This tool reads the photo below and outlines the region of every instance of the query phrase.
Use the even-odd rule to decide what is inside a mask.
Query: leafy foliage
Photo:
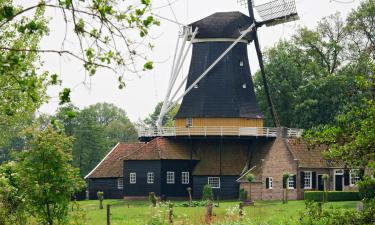
[[[214,198],[212,189],[211,185],[207,184],[205,185],[204,185],[202,193],[202,199],[203,201],[207,200],[211,200],[212,202],[213,198]]]
[[[348,38],[356,31],[350,29],[349,22],[344,22],[338,13],[320,21],[315,29],[311,30],[304,27],[300,28],[291,40],[283,40],[265,52],[266,72],[274,104],[282,125],[289,127],[297,127],[307,129],[323,124],[330,124],[337,115],[347,111],[354,106],[358,106],[361,99],[371,95],[371,91],[361,85],[361,80],[368,80],[375,71],[373,59],[367,53],[366,46],[359,44],[360,54],[352,55],[352,39]],[[254,83],[258,101],[266,117],[265,124],[273,124],[267,110],[268,105],[265,96],[259,71],[255,76]]]
[[[84,176],[88,174],[114,145],[120,142],[137,141],[137,136],[136,131],[133,125],[128,118],[125,111],[112,104],[104,103],[97,103],[81,110],[80,110],[72,105],[68,105],[60,108],[56,116],[56,120],[63,124],[66,134],[74,137],[73,152],[73,165],[79,168],[82,176]]]
[[[153,113],[148,116],[143,122],[147,125],[154,127],[155,127],[163,104],[163,102],[159,102],[156,106]],[[174,118],[178,111],[180,106],[179,104],[176,104],[165,116],[163,119],[162,124],[164,126],[170,127],[174,126]]]
[[[365,177],[365,178],[357,183],[360,196],[363,199],[368,199],[375,198],[375,179],[370,179],[369,177]]]
[[[71,166],[71,154],[72,140],[49,126],[44,130],[30,130],[30,134],[28,137],[27,150],[19,154],[18,160],[5,164],[0,167],[0,199],[1,211],[5,210],[8,214],[7,218],[0,217],[0,220],[5,220],[3,224],[32,224],[35,218],[39,224],[68,224],[71,195],[84,187],[84,182],[79,176],[79,171]]]
[[[333,208],[323,209],[322,204],[317,202],[307,201],[305,202],[306,206],[306,211],[302,212],[300,218],[300,224],[305,225],[345,225],[360,224],[367,225],[374,224],[375,220],[374,216],[375,210],[375,200],[371,200],[366,203],[366,206],[363,211],[358,212],[357,210],[349,209],[337,209]]]

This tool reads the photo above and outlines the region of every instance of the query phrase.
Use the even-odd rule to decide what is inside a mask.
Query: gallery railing
[[[159,128],[139,127],[138,132],[139,137],[149,137],[166,136],[164,137],[173,136],[244,136],[267,137],[276,137],[277,135],[278,128],[270,127],[241,127],[221,126],[223,127],[216,126],[212,126],[198,127],[192,126],[194,127],[163,127]],[[288,137],[300,137],[304,131],[302,129],[287,128],[287,133]]]

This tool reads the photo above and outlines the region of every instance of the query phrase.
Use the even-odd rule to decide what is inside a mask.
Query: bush
[[[203,187],[202,200],[213,200],[213,193],[211,185],[207,184]]]
[[[365,177],[365,179],[357,183],[359,192],[359,196],[363,199],[365,198],[368,199],[375,198],[375,180],[373,179],[368,178],[370,177]]]
[[[363,211],[359,211],[352,209],[324,208],[322,203],[310,201],[305,201],[306,207],[306,211],[300,214],[300,224],[305,225],[352,225],[356,224],[367,225],[371,225],[375,224],[375,217],[373,216],[375,213],[375,199],[372,199],[365,202],[366,206]]]
[[[351,191],[329,191],[327,192],[328,196],[328,201],[356,201],[361,200],[360,195],[359,197],[359,192]],[[304,194],[304,199],[307,200],[315,201],[319,202],[323,200],[323,191],[305,191]]]
[[[239,201],[243,201],[247,200],[247,195],[248,195],[247,191],[245,191],[242,187],[239,192]]]

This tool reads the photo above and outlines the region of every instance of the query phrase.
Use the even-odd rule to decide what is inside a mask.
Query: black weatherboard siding
[[[160,182],[161,178],[160,174],[161,168],[161,160],[131,160],[127,161],[124,161],[124,196],[148,196],[150,192],[154,192],[158,195],[162,194],[161,193],[161,186]],[[154,172],[154,184],[147,184],[147,172]],[[130,173],[136,173],[136,184],[130,184]]]
[[[168,197],[187,197],[188,195],[187,189],[188,187],[192,187],[193,183],[193,179],[192,178],[190,168],[192,163],[188,160],[162,160],[162,194],[166,195]],[[175,173],[175,183],[173,184],[167,184],[167,171],[171,171]],[[182,184],[182,172],[189,172],[189,184]]]
[[[90,178],[89,181],[89,199],[97,199],[97,193],[98,191],[102,191],[105,199],[119,199],[123,198],[123,189],[118,189],[117,184],[117,179],[119,178]]]
[[[217,198],[222,199],[237,199],[239,194],[239,183],[235,181],[240,177],[236,176],[222,176],[220,177],[221,187],[219,188],[213,188],[214,198],[217,199]],[[203,188],[208,182],[208,177],[218,177],[216,176],[194,176],[193,179],[193,197],[196,199],[200,199],[202,198],[202,194]]]
[[[175,118],[213,117],[230,118],[262,118],[263,116],[255,97],[248,59],[246,43],[238,43],[199,83],[197,88],[193,88],[183,99],[179,110]],[[194,43],[191,63],[186,87],[189,87],[220,55],[224,51],[233,43],[229,42],[203,42],[201,43]]]

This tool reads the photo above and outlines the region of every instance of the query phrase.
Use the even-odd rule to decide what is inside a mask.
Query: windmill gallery
[[[328,189],[340,191],[351,189],[360,178],[360,171],[344,169],[343,165],[323,159],[320,153],[324,150],[321,146],[310,150],[307,145],[298,139],[303,130],[280,127],[267,86],[257,33],[257,29],[263,25],[269,26],[297,19],[294,1],[286,1],[289,7],[285,8],[273,3],[256,7],[263,21],[255,21],[251,1],[248,1],[249,16],[236,12],[224,12],[216,13],[186,26],[180,36],[182,44],[177,43],[175,58],[167,94],[160,115],[158,125],[154,127],[139,127],[139,143],[118,143],[87,176],[90,200],[96,198],[97,191],[103,191],[105,198],[131,198],[148,196],[151,191],[159,196],[174,197],[187,197],[187,187],[192,187],[193,198],[201,198],[204,185],[210,184],[214,192],[215,198],[226,199],[238,198],[240,188],[250,191],[253,199],[282,199],[284,188],[289,188],[289,199],[302,199],[304,190],[323,190],[322,174],[330,174]],[[253,41],[256,49],[262,74],[270,112],[274,120],[275,128],[263,127],[263,116],[255,97],[249,64],[247,46]],[[184,82],[179,85],[178,90],[185,84],[185,92],[175,100],[177,93],[171,94],[183,62],[191,46],[192,54],[189,72]],[[180,109],[175,116],[175,127],[163,127],[161,122],[165,113],[182,99]],[[245,178],[248,173],[256,175],[251,187]],[[282,181],[285,170],[291,174],[284,187]],[[184,55],[184,47],[188,43],[187,49]]]

